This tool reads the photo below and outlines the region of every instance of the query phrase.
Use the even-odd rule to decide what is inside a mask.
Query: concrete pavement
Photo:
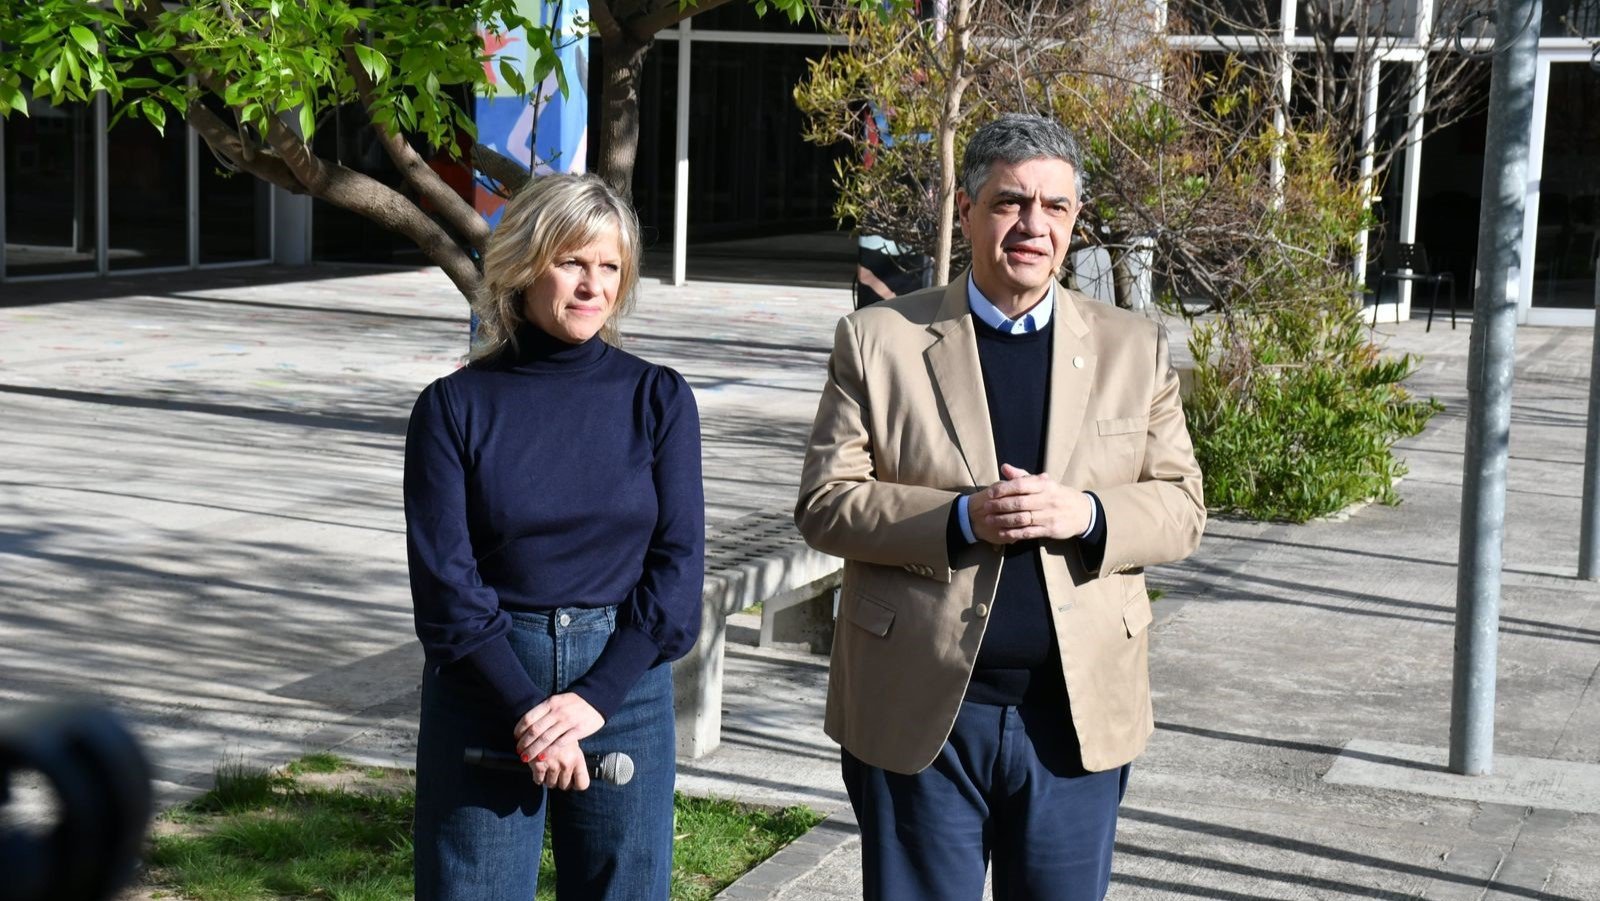
[[[405,417],[418,388],[452,368],[465,334],[465,304],[433,271],[321,267],[311,270],[253,270],[0,287],[0,648],[0,704],[87,695],[110,704],[132,721],[156,759],[164,800],[197,790],[225,755],[272,765],[327,746],[366,762],[410,765],[418,662],[405,583],[398,469]],[[1426,433],[1406,443],[1405,504],[1300,527],[1216,519],[1195,559],[1150,575],[1165,591],[1151,636],[1158,732],[1135,770],[1122,821],[1112,898],[1600,898],[1600,588],[1574,580],[1590,337],[1588,330],[1523,329],[1511,450],[1497,753],[1508,756],[1491,782],[1441,774],[1435,760],[1447,743],[1467,326],[1424,334],[1420,322],[1379,329],[1391,348],[1427,354],[1414,385],[1449,405]],[[699,282],[682,289],[647,283],[629,348],[681,369],[695,387],[705,425],[708,514],[713,523],[790,504],[835,319],[850,307],[846,290]],[[856,846],[837,772],[837,751],[819,730],[826,658],[753,647],[754,620],[736,618],[730,630],[723,750],[681,766],[681,788],[771,803],[804,803],[837,816],[728,890],[728,898],[859,898]]]

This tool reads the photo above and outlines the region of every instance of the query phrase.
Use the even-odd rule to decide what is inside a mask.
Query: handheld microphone
[[[634,775],[634,763],[629,755],[617,751],[604,754],[584,754],[591,778],[619,786],[626,785]],[[530,768],[516,754],[473,746],[464,748],[463,759],[466,764],[490,769],[516,771],[526,771]]]

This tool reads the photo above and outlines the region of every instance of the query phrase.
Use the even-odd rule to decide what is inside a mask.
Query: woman
[[[666,899],[671,867],[675,744],[670,663],[690,649],[698,632],[703,574],[703,498],[698,413],[682,376],[617,349],[617,319],[630,308],[638,274],[639,226],[627,202],[593,176],[553,175],[541,178],[509,202],[485,254],[477,336],[467,366],[425,388],[412,412],[406,444],[405,489],[409,564],[417,632],[427,654],[417,758],[416,892],[423,901],[533,899],[547,810],[552,831],[558,898],[567,901]],[[627,785],[591,784],[584,754],[627,753],[637,769]],[[463,750],[475,746],[518,753],[529,770],[505,772],[464,765]]]

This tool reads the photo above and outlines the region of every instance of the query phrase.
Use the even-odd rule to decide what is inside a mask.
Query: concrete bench
[[[838,584],[843,561],[808,547],[793,525],[789,512],[754,513],[707,531],[706,573],[700,634],[694,649],[673,665],[678,757],[693,759],[709,753],[719,745],[722,704],[722,678],[727,616],[762,602],[762,643],[797,635],[808,638],[813,647],[824,647],[823,629],[831,636],[832,591]]]

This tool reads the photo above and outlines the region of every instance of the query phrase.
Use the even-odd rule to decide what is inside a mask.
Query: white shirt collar
[[[1052,318],[1054,305],[1054,282],[1052,281],[1044,298],[1031,309],[1016,320],[1008,318],[982,294],[969,273],[967,288],[969,307],[973,314],[986,324],[1003,333],[1012,334],[1026,334],[1041,330],[1047,326]]]

